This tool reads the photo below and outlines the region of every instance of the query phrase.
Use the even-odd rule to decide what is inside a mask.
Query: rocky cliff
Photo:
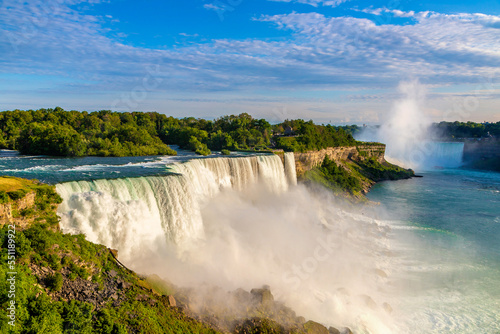
[[[414,172],[391,164],[386,161],[384,156],[385,152],[385,145],[378,143],[363,143],[356,146],[346,147],[334,147],[323,149],[318,151],[300,152],[294,152],[296,170],[298,179],[303,181],[307,184],[320,184],[330,189],[337,195],[356,201],[366,201],[365,195],[373,185],[377,182],[385,180],[393,180],[406,179],[414,176]],[[276,151],[277,154],[284,160],[284,151]],[[327,161],[324,157],[328,157]]]
[[[18,217],[18,212],[22,212],[25,210],[35,207],[35,201],[36,193],[33,191],[31,191],[22,198],[8,202],[9,203],[0,204],[0,225],[9,224],[14,224],[20,227],[24,227],[28,225],[30,220],[34,219],[27,219],[23,217]]]
[[[294,152],[297,175],[299,178],[306,172],[320,165],[326,156],[327,156],[338,164],[342,165],[349,160],[361,161],[367,158],[375,157],[378,162],[383,163],[385,162],[384,153],[385,155],[385,145],[381,144],[366,144],[368,145],[363,145],[347,147],[336,147],[323,149],[319,151],[299,152]]]

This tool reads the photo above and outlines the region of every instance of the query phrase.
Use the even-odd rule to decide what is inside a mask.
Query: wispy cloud
[[[281,2],[290,2],[295,3],[306,4],[311,5],[315,7],[321,6],[325,6],[336,7],[345,2],[349,1],[351,0],[270,0],[268,1]]]
[[[73,8],[77,0],[50,2],[48,8],[43,7],[47,2],[29,0],[24,2],[4,2],[0,9],[0,72],[5,73],[60,76],[72,82],[58,87],[61,91],[82,92],[86,91],[119,92],[131,89],[154,71],[154,78],[161,78],[161,84],[154,87],[154,92],[231,92],[252,89],[262,89],[279,91],[289,89],[357,89],[392,87],[401,79],[417,77],[423,82],[438,85],[461,83],[475,83],[487,76],[496,80],[500,79],[500,39],[497,39],[500,26],[500,16],[481,14],[446,14],[431,12],[408,12],[384,9],[369,9],[373,15],[387,14],[412,19],[412,24],[376,24],[370,19],[350,17],[330,17],[316,13],[296,13],[259,17],[259,21],[266,22],[276,29],[291,31],[291,38],[275,41],[254,38],[240,40],[222,39],[170,49],[152,49],[130,46],[112,37],[112,32],[104,28],[104,23],[115,18],[84,15]],[[300,0],[313,5],[331,5],[340,1]]]

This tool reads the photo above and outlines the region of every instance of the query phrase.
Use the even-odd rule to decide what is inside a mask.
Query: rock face
[[[0,204],[0,225],[2,225],[8,223],[12,218],[12,205],[11,203],[8,203],[4,204]]]
[[[333,147],[324,149],[317,151],[310,151],[302,153],[300,152],[294,152],[297,176],[298,178],[306,172],[321,164],[326,155],[337,163],[341,163],[347,160],[354,160],[375,157],[382,164],[385,160],[384,156],[385,152],[385,145],[381,144],[369,144],[365,145],[344,147]],[[278,154],[279,156],[283,158],[283,154]]]
[[[0,204],[0,225],[14,223],[22,228],[27,222],[22,218],[13,218],[13,211],[15,210],[19,211],[35,207],[35,199],[36,195],[35,192],[28,192],[23,198],[3,204]]]

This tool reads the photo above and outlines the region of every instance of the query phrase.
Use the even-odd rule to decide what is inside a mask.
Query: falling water
[[[125,259],[133,252],[143,249],[144,240],[161,239],[164,234],[167,242],[172,242],[178,245],[204,237],[204,230],[200,210],[205,203],[225,188],[241,190],[260,181],[270,192],[278,193],[288,190],[288,181],[292,184],[296,184],[295,171],[288,168],[286,173],[279,157],[274,155],[243,158],[194,159],[186,163],[171,165],[171,170],[174,174],[170,176],[129,178],[108,180],[80,181],[68,182],[57,185],[57,190],[64,200],[59,209],[61,217],[61,227],[66,232],[83,232],[90,241],[100,243],[118,249]]]

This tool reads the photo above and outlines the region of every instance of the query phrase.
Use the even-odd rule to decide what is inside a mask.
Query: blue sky
[[[376,1],[336,0],[185,0],[181,1],[79,0],[17,1],[5,0],[0,6],[0,110],[57,107],[80,110],[156,111],[177,117],[190,116],[209,118],[245,112],[274,121],[290,118],[312,119],[321,123],[380,123],[387,117],[395,100],[401,98],[397,88],[402,81],[417,80],[425,87],[427,93],[421,109],[433,120],[500,121],[500,0],[470,1],[410,1],[398,0]]]

